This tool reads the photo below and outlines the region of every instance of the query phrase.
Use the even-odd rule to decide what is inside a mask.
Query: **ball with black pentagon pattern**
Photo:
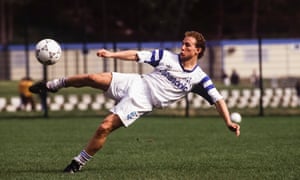
[[[61,56],[62,52],[61,47],[59,43],[52,39],[43,39],[36,44],[35,54],[37,59],[41,64],[46,65],[52,65],[58,62]]]

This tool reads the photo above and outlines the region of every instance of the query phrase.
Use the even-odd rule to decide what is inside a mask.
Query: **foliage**
[[[2,18],[9,20],[6,24],[10,24],[11,31],[14,35],[10,42],[23,42],[27,31],[29,36],[29,41],[35,42],[43,37],[56,37],[62,42],[74,42],[87,41],[91,42],[108,41],[135,41],[139,40],[148,41],[158,41],[177,40],[181,38],[184,31],[191,29],[201,31],[206,35],[207,39],[232,38],[254,38],[258,30],[264,37],[271,37],[275,38],[282,37],[300,37],[300,21],[296,21],[300,16],[300,12],[297,7],[300,5],[300,1],[296,0],[267,0],[263,1],[253,0],[233,0],[229,1],[219,0],[208,1],[192,0],[171,0],[167,1],[157,0],[135,0],[129,1],[113,0],[109,1],[105,0],[92,0],[88,1],[74,0],[50,1],[46,3],[38,0],[14,1],[3,0],[8,8],[7,14],[12,17]]]

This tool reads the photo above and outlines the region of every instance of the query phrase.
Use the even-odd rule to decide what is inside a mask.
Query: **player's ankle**
[[[62,88],[65,87],[65,78],[58,78],[60,79],[55,79],[51,81],[49,81],[46,83],[46,87],[50,90],[55,91],[57,91]]]
[[[77,155],[79,156],[74,157],[74,161],[75,160],[78,162],[80,162],[80,164],[84,165],[90,160],[92,159],[90,158],[94,157],[90,155],[84,150],[83,150]]]

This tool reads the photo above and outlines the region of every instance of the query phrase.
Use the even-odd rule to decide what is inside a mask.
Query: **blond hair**
[[[197,48],[201,48],[203,50],[199,53],[198,58],[201,58],[204,54],[206,47],[206,41],[203,35],[200,33],[196,31],[188,31],[184,33],[185,37],[194,37],[196,40],[196,46]]]

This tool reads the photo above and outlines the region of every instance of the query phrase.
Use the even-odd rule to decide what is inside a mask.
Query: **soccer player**
[[[86,86],[103,90],[105,95],[116,100],[117,104],[110,110],[111,112],[104,119],[87,145],[71,162],[64,170],[64,172],[71,173],[78,172],[103,146],[108,135],[113,131],[121,127],[128,127],[145,113],[152,111],[153,108],[163,108],[180,99],[190,92],[196,93],[206,99],[210,104],[214,104],[218,112],[225,122],[226,126],[238,136],[240,135],[240,126],[231,121],[228,108],[223,98],[218,91],[209,77],[199,66],[197,62],[203,55],[206,47],[204,37],[199,33],[195,31],[187,31],[182,42],[180,54],[176,54],[166,50],[157,49],[152,51],[145,51],[129,50],[114,52],[103,49],[97,50],[97,57],[114,58],[150,64],[154,69],[150,74],[135,74],[111,72],[107,72],[96,74],[87,74],[65,77],[46,82],[41,82],[37,83],[30,88],[33,93],[40,93],[46,91],[55,92],[62,88],[73,87],[77,88]]]

